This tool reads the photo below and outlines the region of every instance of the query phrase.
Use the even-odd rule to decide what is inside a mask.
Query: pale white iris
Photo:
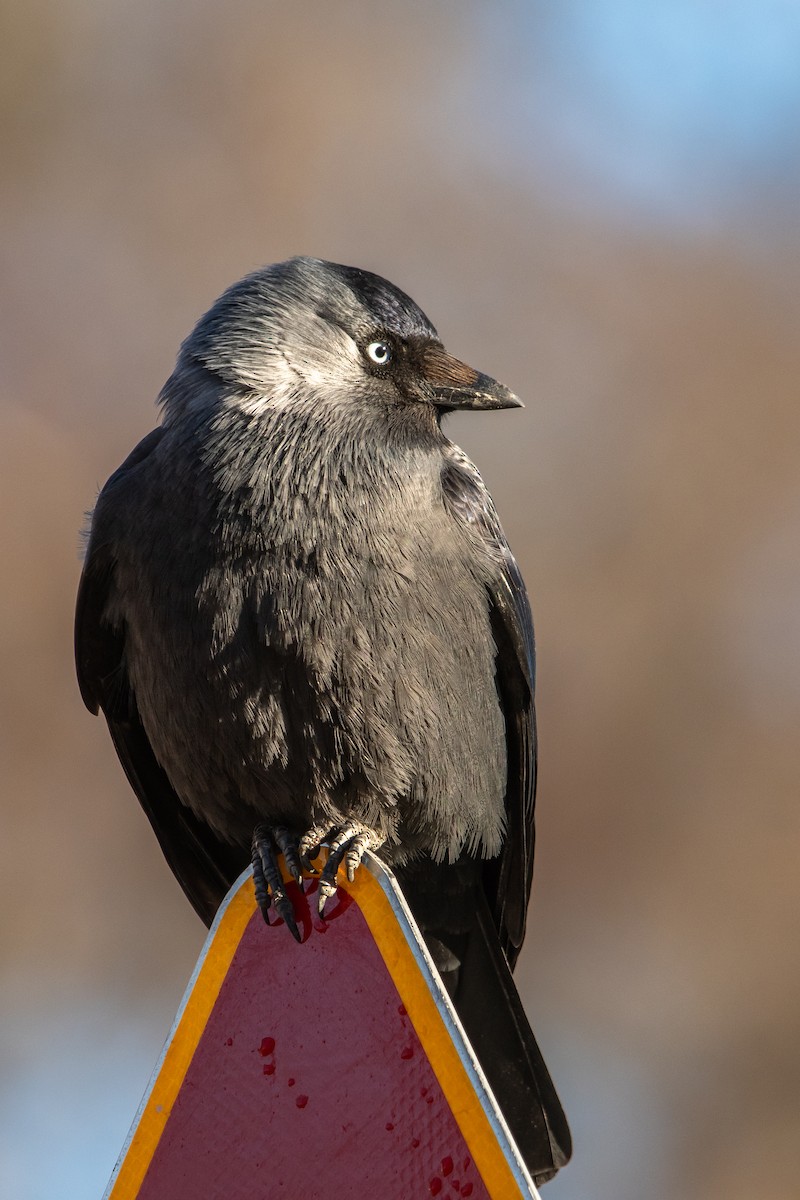
[[[391,348],[385,341],[376,341],[369,344],[366,348],[366,355],[375,365],[384,366],[389,362],[391,357]]]

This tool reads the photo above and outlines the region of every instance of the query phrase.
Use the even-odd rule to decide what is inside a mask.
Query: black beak
[[[425,386],[426,398],[436,406],[445,410],[467,409],[478,410],[488,410],[524,407],[522,402],[506,387],[487,375],[478,372],[446,352],[443,347],[434,343],[427,346],[424,351],[422,376]]]

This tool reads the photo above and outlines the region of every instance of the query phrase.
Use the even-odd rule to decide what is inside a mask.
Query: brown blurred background
[[[203,938],[116,763],[104,726],[81,707],[71,664],[71,618],[79,569],[78,531],[100,485],[157,418],[152,403],[190,326],[227,284],[256,265],[304,252],[374,269],[412,293],[455,353],[503,379],[529,402],[524,412],[454,418],[450,430],[482,467],[526,576],[538,626],[542,763],[534,908],[518,982],[574,1127],[575,1160],[545,1192],[553,1200],[788,1200],[800,1193],[800,898],[797,728],[800,715],[800,470],[798,202],[800,198],[800,11],[795,3],[467,0],[400,4],[189,0],[36,0],[0,4],[0,507],[2,512],[0,963],[0,1194],[20,1200],[101,1195]]]

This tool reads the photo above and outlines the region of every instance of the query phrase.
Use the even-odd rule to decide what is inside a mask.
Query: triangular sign
[[[150,1085],[106,1193],[106,1200],[276,1200],[334,1194],[390,1200],[439,1195],[444,1200],[511,1200],[538,1196],[392,874],[369,854],[352,884],[343,879],[323,921],[317,916],[313,881],[306,896],[289,884],[304,942],[298,945],[280,922],[268,928],[256,906],[251,872],[243,874],[228,894],[212,927]]]

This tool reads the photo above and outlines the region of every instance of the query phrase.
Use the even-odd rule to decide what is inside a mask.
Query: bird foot
[[[266,923],[270,925],[269,910],[271,906],[282,919],[296,940],[301,941],[293,906],[288,894],[277,859],[277,853],[283,854],[287,869],[302,890],[302,868],[297,839],[285,826],[271,827],[259,824],[254,831],[252,842],[252,861],[256,900]]]
[[[318,913],[322,916],[326,902],[337,891],[336,877],[340,865],[344,865],[348,880],[353,883],[356,870],[361,863],[366,850],[378,850],[386,840],[374,830],[356,820],[351,820],[340,826],[315,826],[300,838],[298,849],[300,862],[308,871],[317,872],[310,862],[324,841],[328,843],[328,859],[320,874],[318,885]]]
[[[292,902],[288,894],[277,856],[282,854],[289,873],[303,891],[303,870],[318,876],[318,915],[323,916],[326,902],[337,890],[336,877],[340,866],[344,865],[348,880],[352,882],[366,850],[378,850],[386,840],[374,830],[355,819],[338,826],[315,825],[299,839],[286,827],[257,825],[252,838],[252,863],[256,900],[266,923],[270,924],[269,911],[272,907],[298,942],[302,940]],[[328,858],[320,873],[312,862],[323,843],[328,844]]]

